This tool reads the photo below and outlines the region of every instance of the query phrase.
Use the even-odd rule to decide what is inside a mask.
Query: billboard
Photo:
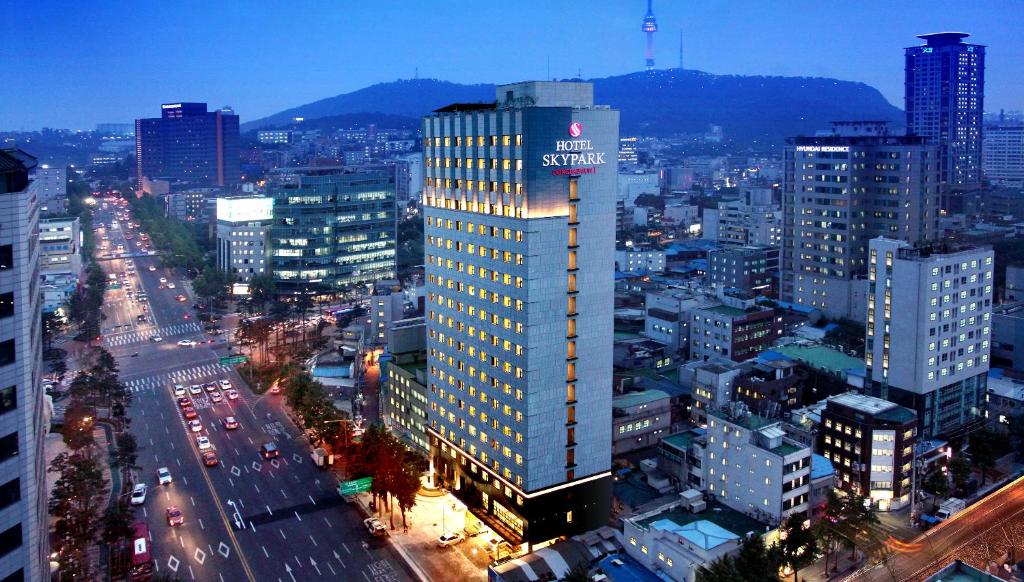
[[[247,197],[245,198],[217,198],[216,215],[218,221],[238,223],[272,220],[273,214],[273,199],[269,197]]]

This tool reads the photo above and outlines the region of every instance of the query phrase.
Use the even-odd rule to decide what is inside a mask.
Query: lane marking
[[[283,531],[279,528],[279,532],[283,539],[287,539]]]

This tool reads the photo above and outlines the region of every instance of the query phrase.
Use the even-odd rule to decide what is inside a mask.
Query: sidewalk
[[[406,521],[409,526],[408,531],[403,531],[400,511],[395,507],[395,529],[390,531],[390,543],[423,582],[436,580],[485,581],[487,577],[487,565],[491,562],[485,546],[488,536],[481,535],[471,538],[453,547],[439,548],[436,543],[443,532],[443,521],[457,519],[450,510],[451,499],[450,495],[438,496],[428,496],[421,493],[417,495],[416,504],[406,515]],[[366,515],[377,515],[369,510],[370,494],[364,493],[357,496],[357,502]],[[385,513],[379,517],[384,524],[390,527],[389,513]],[[452,528],[448,531],[460,531],[461,529]]]
[[[838,568],[836,568],[836,552],[834,552],[828,557],[831,574],[825,574],[825,558],[820,559],[811,565],[799,571],[799,577],[801,581],[827,581],[841,578],[846,574],[856,569],[864,560],[864,555],[859,549],[855,560],[850,560],[850,550],[841,546],[837,550],[839,558],[838,561]],[[793,576],[789,576],[784,579],[788,581],[793,581]]]

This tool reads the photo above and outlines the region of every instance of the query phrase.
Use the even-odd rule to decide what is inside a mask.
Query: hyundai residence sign
[[[579,139],[583,133],[582,123],[574,121],[568,126],[568,133],[571,139],[555,141],[555,153],[546,154],[542,155],[542,165],[546,167],[553,166],[552,175],[564,175],[575,176],[596,173],[596,165],[602,165],[606,163],[606,152],[595,152],[590,139]]]

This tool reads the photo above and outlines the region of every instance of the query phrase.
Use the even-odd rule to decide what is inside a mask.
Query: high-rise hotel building
[[[611,387],[614,230],[619,112],[593,103],[593,89],[590,83],[527,82],[498,87],[494,104],[451,104],[424,118],[424,201],[426,257],[429,426],[432,472],[505,538],[517,542],[535,543],[605,525],[610,507]]]
[[[836,122],[832,134],[788,139],[785,153],[785,174],[783,194],[782,299],[818,309],[829,316],[863,321],[865,313],[868,240],[879,235],[915,244],[938,237],[939,181],[938,149],[920,137],[889,135],[885,122]]]

